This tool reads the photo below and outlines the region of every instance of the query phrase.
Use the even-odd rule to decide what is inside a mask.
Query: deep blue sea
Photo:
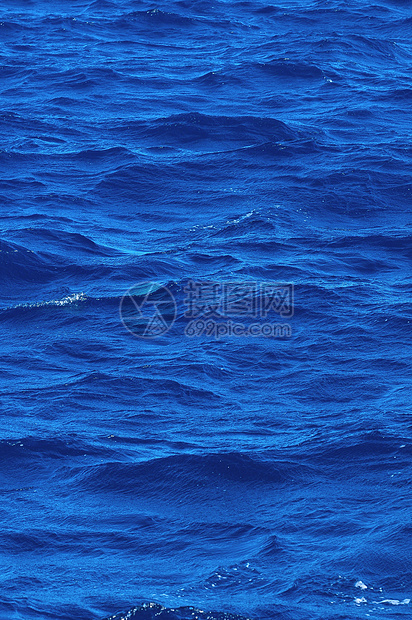
[[[0,558],[0,620],[243,620],[388,620],[412,618],[412,276],[412,6],[408,1],[273,0],[3,0],[0,9],[0,404]]]

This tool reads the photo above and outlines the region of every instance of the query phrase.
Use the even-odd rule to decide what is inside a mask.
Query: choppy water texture
[[[412,247],[411,177],[412,11],[408,2],[312,2],[218,1],[4,0],[0,9],[1,141],[0,163],[1,397],[1,529],[0,617],[8,620],[134,618],[194,619],[313,620],[408,618],[412,612],[411,491],[411,269]],[[185,336],[184,287],[189,279],[214,282],[281,282],[295,285],[295,310],[290,338]],[[152,340],[133,337],[119,321],[119,300],[132,285],[148,279],[169,287],[177,303],[177,320],[169,332]]]

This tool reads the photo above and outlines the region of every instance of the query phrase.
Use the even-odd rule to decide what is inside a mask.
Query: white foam
[[[401,605],[406,605],[410,603],[411,601],[411,599],[405,599],[401,601],[396,599],[383,599],[385,600],[374,602],[377,603],[382,604]]]
[[[52,300],[44,302],[29,303],[16,305],[13,309],[20,308],[34,308],[38,307],[59,306],[65,306],[80,301],[85,301],[87,296],[83,293],[77,293],[69,295],[60,300]]]

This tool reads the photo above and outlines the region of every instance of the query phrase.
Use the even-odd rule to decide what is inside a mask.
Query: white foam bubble
[[[383,600],[375,603],[383,604],[400,605],[406,605],[410,603],[411,601],[411,599],[405,599],[401,601],[396,599],[385,599]]]

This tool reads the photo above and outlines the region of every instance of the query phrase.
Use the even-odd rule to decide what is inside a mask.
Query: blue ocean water
[[[0,123],[1,439],[0,618],[5,620],[176,619],[329,620],[409,618],[412,610],[412,552],[411,291],[412,221],[411,179],[412,11],[408,2],[377,0],[373,2],[232,0],[71,0],[3,0],[0,17]],[[188,285],[191,281],[206,294],[206,287],[254,286],[253,300],[268,282],[287,289],[294,316],[281,316],[275,306],[245,321],[286,323],[291,332],[275,336],[218,334],[208,328],[220,315],[198,304],[194,332],[188,333]],[[126,291],[143,281],[167,288],[176,306],[176,320],[151,338],[127,330],[129,312],[136,332],[146,319],[138,297]]]

